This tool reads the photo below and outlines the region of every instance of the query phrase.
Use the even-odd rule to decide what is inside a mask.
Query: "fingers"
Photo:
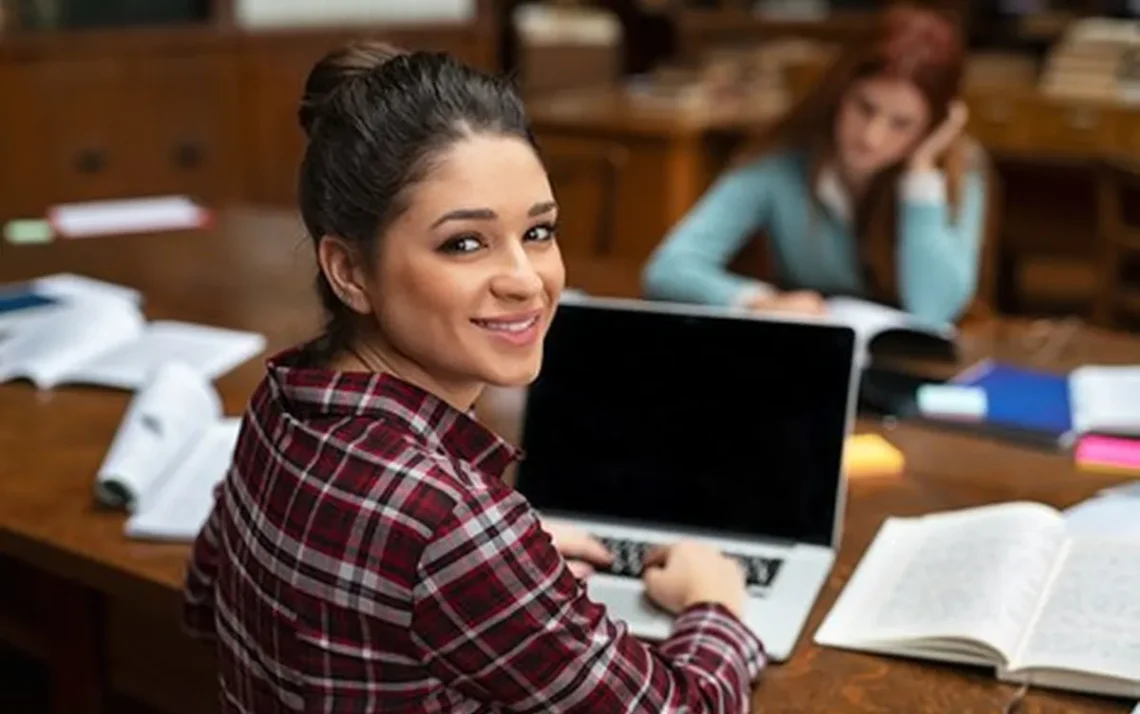
[[[643,565],[646,569],[653,568],[664,566],[666,562],[668,553],[668,547],[659,545],[651,548],[646,554],[643,559]]]
[[[601,542],[591,536],[575,529],[564,529],[554,539],[555,548],[568,560],[575,559],[598,565],[609,565],[613,559],[612,555]]]
[[[570,560],[566,562],[571,573],[578,579],[583,581],[595,572],[594,568],[588,563],[578,560]]]

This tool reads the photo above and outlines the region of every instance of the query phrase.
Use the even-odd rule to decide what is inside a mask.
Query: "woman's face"
[[[905,159],[927,133],[930,117],[930,110],[923,96],[913,84],[904,80],[881,77],[871,77],[856,81],[842,97],[836,119],[835,138],[841,171],[850,181],[863,182],[882,170]]]
[[[409,207],[379,240],[374,280],[367,281],[370,305],[379,324],[389,359],[398,358],[453,402],[466,401],[486,384],[521,386],[536,378],[541,364],[543,339],[554,313],[566,277],[555,235],[556,206],[546,172],[530,145],[516,138],[479,134],[460,141],[436,159],[428,176],[411,190]]]

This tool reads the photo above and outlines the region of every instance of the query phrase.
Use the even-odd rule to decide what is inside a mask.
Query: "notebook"
[[[90,295],[69,305],[35,324],[35,329],[21,330],[0,343],[0,383],[24,378],[42,389],[50,389],[62,384],[86,384],[129,390],[140,388],[158,366],[172,359],[186,363],[212,380],[261,352],[265,345],[264,337],[259,334],[175,321],[147,322],[137,303],[115,297]]]
[[[224,418],[220,398],[207,380],[197,371],[179,363],[168,363],[159,368],[148,383],[134,395],[96,477],[94,490],[96,499],[102,505],[131,513],[124,528],[128,536],[141,539],[179,541],[192,540],[207,518],[213,503],[213,491],[230,466],[239,431],[239,418]]]
[[[875,356],[889,354],[947,360],[957,359],[957,327],[949,323],[934,324],[922,321],[910,313],[860,299],[847,297],[834,297],[827,300],[828,317],[854,329],[865,361]]]
[[[1070,535],[1064,515],[1039,503],[1014,502],[911,518],[887,518],[814,638],[821,645],[880,654],[993,667],[998,679],[1041,687],[1117,696],[1140,696],[1140,569],[1140,539]]]
[[[1071,397],[1072,428],[1079,434],[1097,434],[1140,437],[1140,366],[1120,366],[1086,365],[1072,371],[1068,379]]]
[[[107,296],[116,297],[138,304],[142,302],[141,294],[130,288],[76,274],[58,273],[32,280],[0,285],[0,336],[10,334],[76,301],[92,296]]]

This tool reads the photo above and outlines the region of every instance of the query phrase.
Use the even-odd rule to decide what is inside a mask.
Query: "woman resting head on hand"
[[[750,149],[741,165],[729,170],[674,229],[653,255],[644,275],[646,293],[655,298],[812,313],[824,311],[823,295],[849,295],[897,306],[925,320],[940,322],[956,319],[973,300],[978,276],[987,189],[978,150],[963,137],[968,111],[959,97],[965,50],[957,27],[937,11],[899,5],[882,12],[873,37],[853,42],[825,72],[808,94]],[[764,233],[775,270],[775,286],[728,272],[728,266],[747,242]]]
[[[322,338],[274,356],[245,414],[233,464],[193,550],[186,583],[186,621],[192,632],[217,639],[223,712],[491,711],[743,712],[763,660],[760,642],[738,619],[744,602],[744,577],[737,563],[696,542],[655,551],[644,575],[647,596],[677,616],[674,636],[655,648],[636,640],[585,595],[582,579],[610,562],[609,552],[589,535],[554,523],[543,525],[526,500],[500,479],[519,452],[473,419],[472,406],[485,385],[524,386],[540,371],[542,344],[565,281],[555,231],[557,208],[520,99],[506,81],[479,73],[442,54],[403,53],[375,43],[348,46],[318,61],[307,82],[299,118],[309,138],[299,184],[301,215],[315,245],[319,268],[318,288],[330,320]]]

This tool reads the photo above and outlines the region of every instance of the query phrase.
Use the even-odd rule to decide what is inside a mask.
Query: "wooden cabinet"
[[[46,207],[45,197],[55,194],[68,196],[70,200],[91,200],[119,196],[130,187],[131,163],[128,107],[117,100],[127,85],[126,64],[118,59],[106,58],[97,60],[56,60],[14,63],[4,68],[4,110],[0,119],[0,139],[3,143],[3,160],[0,164],[3,213],[11,215],[34,215]]]
[[[235,69],[234,53],[227,49],[209,49],[200,51],[181,51],[167,55],[158,55],[132,64],[127,95],[134,117],[135,177],[152,194],[184,193],[211,205],[240,198],[242,190],[240,167],[241,147],[238,140],[239,98],[239,76]]]
[[[242,201],[275,205],[294,205],[297,172],[305,141],[296,119],[304,79],[315,61],[327,51],[357,36],[377,37],[409,49],[445,51],[486,70],[494,60],[495,35],[486,25],[484,7],[474,23],[340,30],[286,30],[245,33],[232,28],[161,29],[2,39],[0,47],[0,220],[41,215],[57,203],[183,193],[211,205]]]

